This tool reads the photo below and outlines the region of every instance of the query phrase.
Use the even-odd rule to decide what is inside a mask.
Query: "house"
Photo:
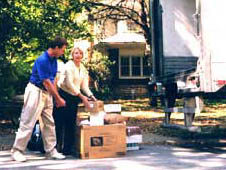
[[[112,20],[107,20],[104,22],[98,21],[94,28],[96,35],[99,39],[95,43],[95,48],[103,54],[108,56],[110,60],[115,62],[115,65],[112,67],[111,72],[113,76],[113,81],[112,81],[114,88],[113,90],[115,95],[120,98],[129,98],[144,97],[148,95],[147,87],[148,79],[150,75],[150,67],[148,64],[148,59],[149,49],[146,43],[144,36],[140,33],[140,29],[132,22],[128,20],[120,20],[116,22]]]

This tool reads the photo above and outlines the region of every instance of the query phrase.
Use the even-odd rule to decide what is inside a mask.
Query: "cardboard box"
[[[103,158],[116,157],[121,156],[126,154],[126,126],[122,124],[113,124],[115,125],[94,126],[80,126],[79,129],[79,135],[80,139],[78,143],[79,147],[80,158],[84,159]]]
[[[142,143],[142,135],[133,135],[131,136],[127,136],[126,139],[127,147],[127,151],[130,150],[139,150],[140,148],[139,144]]]
[[[127,147],[127,151],[130,150],[138,150],[140,149],[139,144],[142,143],[142,136],[140,127],[136,126],[129,126],[127,127],[126,128],[126,135],[127,133],[126,139]]]
[[[126,128],[126,132],[127,136],[137,135],[141,134],[141,130],[139,126],[127,126]]]
[[[89,106],[91,107],[87,108],[89,107],[85,107],[85,111],[88,112],[90,112],[90,114],[100,112],[100,111],[104,111],[104,105],[103,101],[98,100],[96,101],[89,101]]]
[[[104,104],[104,111],[107,113],[119,113],[120,115],[121,111],[121,104]]]
[[[105,112],[103,111],[99,111],[101,112],[98,112],[94,114],[95,113],[91,114],[90,115],[90,126],[100,126],[104,125],[104,120]]]

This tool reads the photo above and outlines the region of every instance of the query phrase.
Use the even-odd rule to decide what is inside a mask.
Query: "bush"
[[[89,72],[89,74],[92,79],[93,85],[92,90],[97,98],[102,100],[111,99],[113,94],[112,93],[112,86],[110,82],[111,78],[110,66],[114,64],[114,62],[111,62],[108,58],[108,56],[104,56],[100,53],[96,51],[94,51],[92,58],[88,61],[84,63]]]
[[[18,62],[12,63],[6,60],[2,61],[0,61],[0,86],[1,90],[0,97],[0,101],[7,101],[17,94],[23,94],[24,90],[25,87],[28,81],[29,75],[30,67],[28,63]]]

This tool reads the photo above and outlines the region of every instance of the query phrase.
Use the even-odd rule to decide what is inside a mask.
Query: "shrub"
[[[105,56],[100,53],[101,52],[94,51],[93,55],[91,59],[84,63],[89,72],[89,74],[92,80],[93,84],[92,90],[97,98],[100,99],[104,100],[107,99],[111,99],[112,97],[112,86],[110,82],[111,78],[110,66],[114,64],[114,62],[111,62],[108,58],[108,56]]]

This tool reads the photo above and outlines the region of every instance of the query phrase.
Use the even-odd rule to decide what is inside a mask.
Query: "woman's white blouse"
[[[64,65],[64,71],[59,73],[59,79],[57,84],[58,86],[59,87],[66,92],[72,95],[78,95],[81,91],[82,90],[87,96],[91,96],[92,94],[92,93],[89,88],[89,78],[87,69],[81,64],[80,63],[80,67],[77,67],[73,61],[71,60]]]

